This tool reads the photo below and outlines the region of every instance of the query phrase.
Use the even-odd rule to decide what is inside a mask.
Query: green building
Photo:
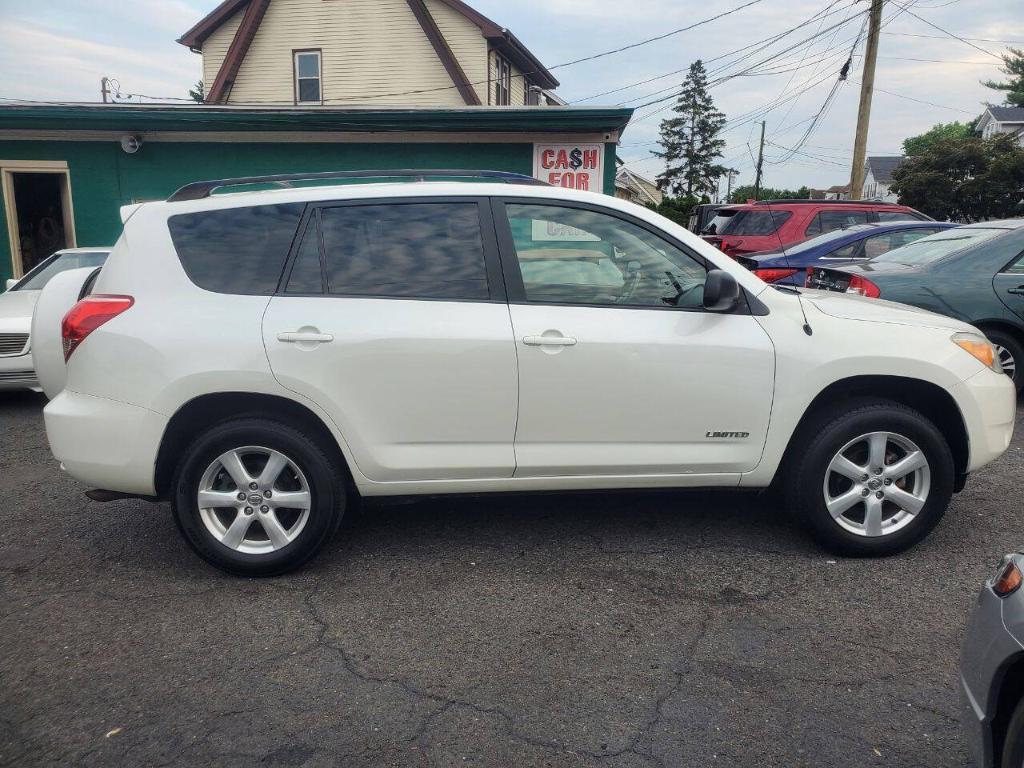
[[[614,194],[616,145],[632,114],[631,109],[562,107],[380,108],[182,106],[107,104],[103,105],[11,104],[0,106],[0,186],[4,215],[0,219],[0,279],[19,276],[60,247],[112,245],[121,230],[119,206],[167,197],[177,188],[191,181],[257,175],[341,170],[454,168],[499,170],[532,175],[555,184]]]

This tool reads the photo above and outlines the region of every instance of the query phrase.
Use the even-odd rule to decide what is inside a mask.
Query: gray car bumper
[[[993,722],[996,714],[1000,687],[1007,670],[1024,652],[1021,645],[1005,627],[1003,619],[1003,610],[1007,608],[1013,611],[1024,609],[1024,598],[1020,591],[1001,601],[986,584],[979,595],[969,621],[963,645],[961,668],[961,717],[962,729],[972,758],[979,767],[988,768],[994,766]]]

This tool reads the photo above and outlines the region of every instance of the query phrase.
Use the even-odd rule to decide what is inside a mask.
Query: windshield
[[[718,234],[757,236],[770,235],[776,233],[778,229],[790,216],[790,212],[780,211],[756,210],[740,210],[717,229]]]
[[[41,290],[57,273],[78,268],[102,266],[108,255],[108,251],[86,251],[81,252],[57,253],[37,266],[10,290]]]
[[[918,265],[930,263],[967,248],[994,238],[1008,231],[1004,229],[970,228],[955,228],[937,233],[892,250],[873,259],[872,262],[889,262],[907,265]]]
[[[833,241],[837,241],[847,237],[853,233],[864,231],[871,231],[878,228],[872,225],[863,224],[851,226],[847,228],[834,230],[825,234],[814,237],[785,250],[787,254],[799,254],[818,247]]]

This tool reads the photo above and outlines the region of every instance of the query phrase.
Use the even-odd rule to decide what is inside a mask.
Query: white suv
[[[359,496],[582,489],[779,486],[820,543],[841,554],[885,555],[907,548],[933,529],[968,474],[1000,455],[1010,443],[1016,395],[983,334],[962,322],[897,304],[827,293],[772,288],[691,233],[646,209],[611,197],[556,188],[507,174],[450,172],[479,179],[291,186],[292,176],[257,179],[285,189],[211,192],[249,179],[197,183],[160,202],[123,208],[124,232],[98,276],[85,269],[58,276],[41,296],[33,328],[40,380],[51,399],[44,412],[50,446],[68,473],[95,488],[94,499],[131,495],[170,500],[177,523],[195,552],[218,567],[239,574],[277,574],[296,567],[315,554],[337,528],[346,506]]]

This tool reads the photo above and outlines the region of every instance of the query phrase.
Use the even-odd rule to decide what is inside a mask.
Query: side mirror
[[[706,310],[721,313],[728,312],[735,308],[740,298],[740,288],[735,278],[729,273],[722,270],[713,269],[708,272],[703,291],[703,305]]]
[[[5,292],[10,290],[18,283],[18,279],[10,278],[6,280],[5,288]]]

